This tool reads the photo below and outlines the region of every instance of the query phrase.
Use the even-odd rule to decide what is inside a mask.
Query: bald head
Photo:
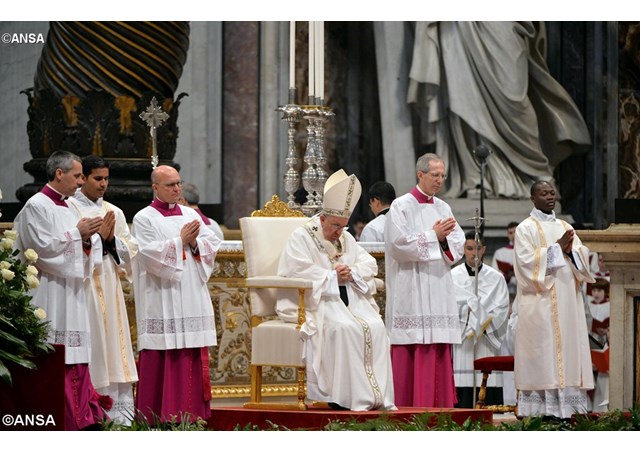
[[[154,169],[151,174],[152,187],[156,197],[161,201],[172,204],[177,203],[182,194],[182,183],[178,171],[173,167],[165,165],[161,165]]]
[[[166,165],[162,165],[157,167],[152,171],[151,175],[151,179],[152,183],[157,183],[163,178],[179,176],[178,171],[173,167]]]

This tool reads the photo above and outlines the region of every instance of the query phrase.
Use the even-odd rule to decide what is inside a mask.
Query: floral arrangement
[[[53,347],[46,341],[49,327],[45,311],[32,305],[29,290],[35,288],[39,285],[37,268],[33,265],[38,259],[37,253],[32,249],[27,249],[24,253],[24,264],[17,256],[20,251],[12,249],[18,234],[12,230],[6,230],[0,238],[0,378],[8,384],[12,384],[10,372],[4,362],[10,362],[33,370],[36,366],[30,359],[39,353],[52,351]]]

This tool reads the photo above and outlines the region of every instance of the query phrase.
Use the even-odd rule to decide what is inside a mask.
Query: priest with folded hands
[[[140,248],[133,262],[139,357],[139,381],[136,398],[136,406],[151,423],[158,417],[163,421],[175,416],[180,420],[188,415],[191,422],[198,417],[209,419],[211,397],[208,347],[217,345],[213,308],[207,283],[214,267],[214,259],[221,242],[210,229],[205,226],[199,214],[191,208],[177,204],[182,192],[182,182],[178,171],[173,167],[162,165],[153,170],[151,177],[154,196],[153,202],[136,214],[133,220],[132,232]]]

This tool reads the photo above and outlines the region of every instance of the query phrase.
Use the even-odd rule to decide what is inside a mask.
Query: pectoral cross
[[[150,133],[152,141],[152,156],[151,158],[152,166],[155,170],[158,164],[156,128],[162,125],[162,123],[168,119],[169,115],[163,111],[161,107],[157,105],[157,101],[154,95],[151,101],[145,112],[142,113],[138,116],[144,121],[145,121],[150,128]]]

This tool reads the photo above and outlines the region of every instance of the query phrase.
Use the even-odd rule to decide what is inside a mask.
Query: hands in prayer
[[[571,252],[573,239],[575,234],[574,230],[571,229],[566,231],[561,238],[558,239],[557,242],[560,246],[564,253],[568,253],[567,254]]]
[[[443,242],[446,238],[455,228],[456,224],[456,220],[452,217],[445,219],[440,219],[435,222],[433,229],[436,233],[439,242]]]
[[[195,247],[197,244],[196,240],[198,236],[200,227],[200,222],[197,220],[193,220],[182,227],[180,234],[183,244],[189,244],[191,247]]]
[[[113,211],[107,211],[103,219],[102,224],[98,230],[98,234],[100,235],[102,239],[108,242],[114,239],[115,223],[116,223],[115,214]]]
[[[351,269],[346,265],[344,264],[338,264],[335,268],[337,275],[339,284],[340,283],[345,283],[353,280],[352,275]]]
[[[80,233],[81,237],[84,242],[88,241],[92,235],[96,233],[100,228],[103,222],[103,218],[99,217],[87,218],[81,218],[76,226]]]

